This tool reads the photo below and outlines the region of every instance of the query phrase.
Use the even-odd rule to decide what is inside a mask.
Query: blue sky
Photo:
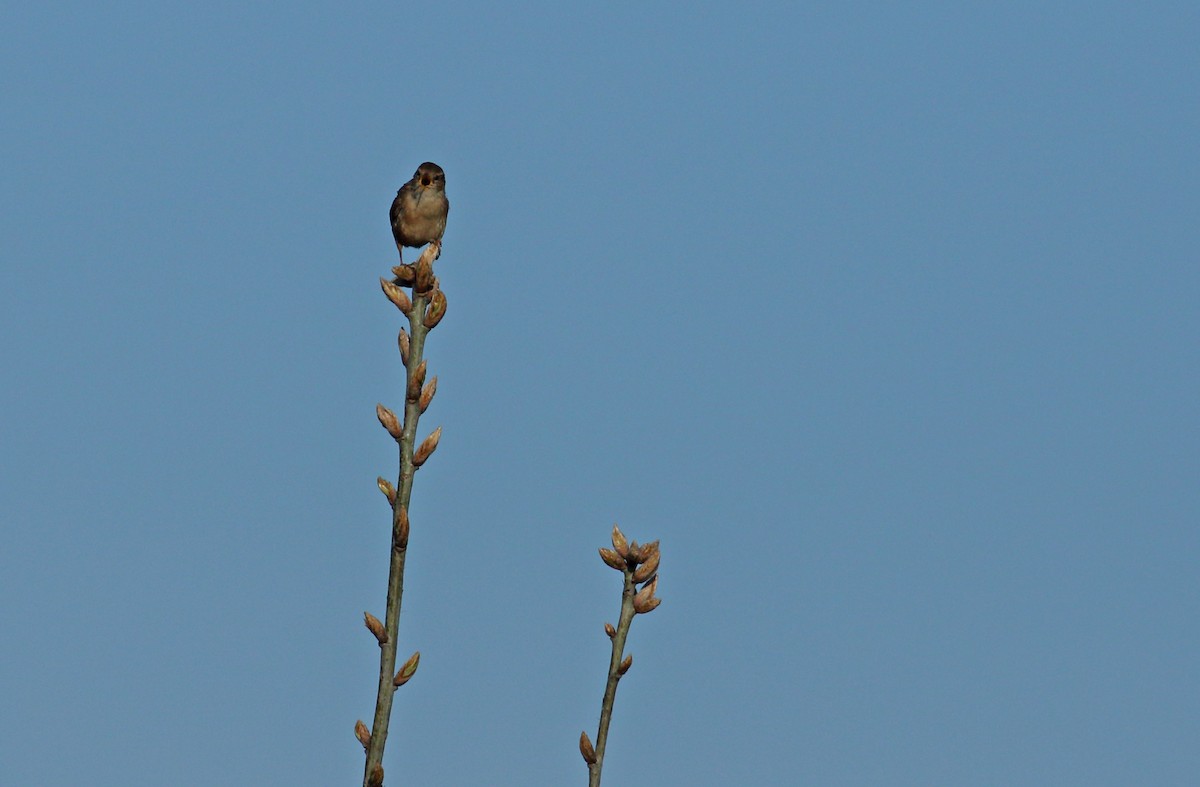
[[[381,4],[39,4],[8,9],[1,53],[0,324],[0,592],[0,780],[7,784],[139,785],[357,784],[362,764],[352,725],[372,713],[377,654],[361,612],[382,614],[389,516],[373,479],[396,474],[395,446],[374,420],[375,403],[400,404],[399,316],[377,287],[396,256],[385,217],[396,188],[426,159],[444,166],[453,207],[438,269],[450,308],[427,348],[440,389],[422,429],[445,428],[440,450],[417,478],[400,651],[422,650],[420,673],[398,696],[385,760],[391,785],[582,785],[578,731],[595,728],[620,582],[595,556],[614,521],[633,539],[662,539],[661,608],[635,621],[604,774],[611,785],[1003,785],[1191,784],[1198,770],[1200,319],[1197,6],[1191,3],[853,3],[741,5]]]

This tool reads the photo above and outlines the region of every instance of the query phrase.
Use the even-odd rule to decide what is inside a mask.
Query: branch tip
[[[432,268],[433,262],[440,250],[436,244],[430,243],[416,262],[415,269],[414,290],[419,293],[424,293],[433,288],[435,281]]]
[[[629,547],[624,535],[616,524],[614,524],[612,534],[612,541],[613,547],[618,554],[623,558],[627,557]]]

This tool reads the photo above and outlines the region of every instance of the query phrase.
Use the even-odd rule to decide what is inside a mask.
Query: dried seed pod
[[[411,679],[417,670],[420,658],[420,652],[416,651],[404,664],[396,674],[393,680],[393,686],[398,687],[403,685]]]
[[[393,438],[400,440],[402,436],[402,428],[394,412],[381,404],[377,404],[377,417],[380,422]]]
[[[398,348],[402,359],[402,363],[407,367],[410,348],[410,337],[406,330],[402,327],[399,332],[398,337]]]
[[[419,411],[423,414],[428,408],[437,390],[437,376],[435,375],[430,381],[421,391],[419,402]]]
[[[626,674],[630,668],[633,662],[632,654],[628,654],[625,658],[618,666],[617,671],[618,676],[622,676]]]
[[[647,581],[653,577],[656,573],[660,562],[660,553],[656,550],[634,571],[633,578],[634,582],[639,584]],[[645,547],[643,547],[643,552],[645,551]]]
[[[371,736],[370,732],[362,720],[357,720],[355,726],[355,736],[364,748],[364,750],[368,749],[370,745]]]
[[[595,764],[597,760],[596,752],[585,730],[580,737],[579,746],[582,757],[589,766]]]
[[[628,545],[624,536],[617,525],[614,524],[612,535],[612,541],[613,547],[619,555],[623,558],[627,557],[628,553]]]
[[[393,485],[387,480],[382,477],[377,477],[377,483],[378,487],[382,493],[386,496],[389,502],[393,505],[395,504],[396,495],[396,491]]]
[[[383,623],[368,612],[364,612],[364,618],[366,626],[376,638],[378,642],[381,646],[388,642],[389,637]]]
[[[660,604],[661,600],[655,597],[658,578],[656,576],[637,593],[633,599],[633,605],[635,612],[640,614],[650,612]]]
[[[381,277],[380,280],[382,290],[391,302],[403,313],[407,316],[410,315],[412,308],[412,302],[408,295],[401,287],[386,279]]]
[[[614,569],[623,571],[626,567],[625,561],[616,551],[605,548],[599,548],[599,554],[603,561],[609,566]]]
[[[423,359],[413,372],[408,382],[406,393],[409,400],[418,402],[425,379],[427,371],[427,360]]]
[[[431,329],[435,327],[441,320],[445,314],[447,306],[447,300],[442,290],[436,288],[431,296],[430,303],[423,318],[423,322],[426,328]]]
[[[400,506],[394,515],[393,538],[394,544],[397,549],[402,549],[406,548],[409,540],[410,524],[408,512],[406,507]]]
[[[604,627],[605,631],[610,640],[615,638],[616,634],[616,630],[611,623],[605,622]]]
[[[413,463],[415,467],[419,467],[423,465],[436,449],[440,440],[442,429],[439,425],[420,445],[415,452],[413,459]]]

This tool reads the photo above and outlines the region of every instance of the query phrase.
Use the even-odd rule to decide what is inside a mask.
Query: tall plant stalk
[[[370,729],[360,720],[354,730],[366,753],[363,787],[381,787],[383,783],[382,761],[395,691],[413,676],[419,662],[418,650],[396,671],[398,635],[410,525],[409,513],[414,475],[437,448],[441,433],[439,426],[417,446],[416,437],[419,419],[431,402],[437,387],[436,375],[426,382],[427,364],[424,358],[424,346],[428,332],[439,323],[446,310],[446,299],[431,268],[439,250],[436,243],[429,245],[415,265],[394,267],[395,280],[380,279],[385,296],[408,318],[409,330],[400,330],[398,342],[401,357],[406,369],[405,401],[401,423],[394,412],[381,404],[377,406],[377,418],[399,445],[399,475],[395,485],[380,476],[377,483],[391,505],[392,521],[390,560],[384,622],[365,612],[366,627],[375,635],[380,647],[380,667],[375,711]],[[411,298],[404,287],[412,290]]]
[[[661,599],[655,596],[660,553],[658,541],[639,546],[636,541],[628,542],[618,527],[614,526],[612,534],[613,549],[602,548],[598,551],[603,561],[612,568],[622,572],[623,578],[622,600],[617,627],[605,622],[605,630],[611,641],[612,647],[607,679],[603,696],[598,729],[594,747],[586,732],[581,733],[579,744],[581,753],[589,769],[589,787],[599,787],[609,730],[618,683],[632,666],[632,655],[624,655],[624,649],[632,621],[636,615],[650,612],[661,603]]]

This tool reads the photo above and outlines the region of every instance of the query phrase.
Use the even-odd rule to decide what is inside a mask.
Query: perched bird
[[[403,246],[419,247],[432,242],[440,242],[445,229],[449,206],[445,193],[445,175],[443,169],[435,163],[425,162],[420,165],[411,179],[399,189],[390,209],[390,220],[395,241],[403,263]]]

